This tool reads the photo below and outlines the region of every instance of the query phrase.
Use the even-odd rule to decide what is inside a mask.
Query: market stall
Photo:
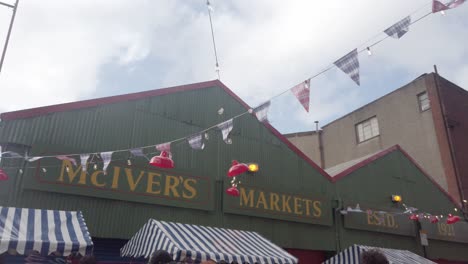
[[[35,253],[43,256],[47,256],[52,254],[58,256],[67,256],[74,254],[88,255],[92,253],[93,247],[93,243],[82,214],[81,212],[33,209],[6,207],[0,207],[0,254],[7,252],[10,254],[29,255]]]
[[[380,251],[386,256],[390,263],[395,263],[418,264],[435,264],[435,263],[412,252],[407,250],[403,250],[384,248],[371,247],[367,246],[359,245],[354,245],[334,256],[323,263],[324,264],[348,264],[361,263],[360,256],[362,252],[374,249]]]
[[[255,232],[251,232],[220,228],[184,224],[168,222],[158,221],[150,219],[131,239],[121,250],[121,256],[134,257],[141,257],[148,258],[155,250],[165,250],[173,256],[174,260],[179,261],[189,258],[197,262],[204,261],[209,259],[219,261],[223,260],[229,262],[236,261],[240,263],[288,263],[293,264],[298,263],[297,259],[281,248],[266,239]]]

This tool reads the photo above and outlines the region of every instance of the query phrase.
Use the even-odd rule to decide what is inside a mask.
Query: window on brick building
[[[418,94],[418,99],[420,110],[421,111],[425,111],[429,109],[430,107],[430,103],[427,92],[423,92],[423,93]]]
[[[373,117],[369,119],[357,124],[356,127],[357,138],[359,143],[370,139],[378,136],[379,134],[379,129],[377,117]]]

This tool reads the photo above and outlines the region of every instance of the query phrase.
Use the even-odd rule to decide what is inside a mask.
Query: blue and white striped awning
[[[370,250],[375,249],[381,251],[388,259],[389,263],[394,264],[400,263],[411,264],[437,264],[431,261],[416,254],[412,252],[407,250],[403,250],[384,248],[373,247],[358,245],[353,245],[345,250],[324,262],[322,264],[350,264],[361,263],[360,258],[361,252]]]
[[[35,251],[46,256],[52,253],[67,256],[73,253],[78,253],[85,255],[92,253],[93,244],[81,212],[60,211],[6,207],[0,207],[0,254],[9,251],[15,251],[21,255],[25,255]]]
[[[171,254],[175,261],[182,261],[187,257],[197,262],[211,259],[218,261],[224,260],[228,262],[236,261],[240,263],[286,263],[293,264],[298,263],[297,259],[284,250],[258,234],[254,232],[242,231],[227,229],[158,221],[150,219],[121,250],[121,256],[148,258],[155,250],[165,250]]]

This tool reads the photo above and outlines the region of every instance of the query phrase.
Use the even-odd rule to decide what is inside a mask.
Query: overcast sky
[[[216,79],[214,58],[206,0],[54,0],[20,0],[19,7],[4,67],[0,76],[1,112],[160,88]],[[221,71],[221,81],[252,106],[262,102],[313,75],[343,55],[367,41],[389,26],[416,10],[413,19],[430,11],[431,0],[398,0],[386,1],[364,0],[347,1],[211,0],[214,9],[213,18]],[[433,14],[410,27],[410,31],[399,40],[389,38],[373,49],[374,56],[360,55],[361,86],[357,86],[349,77],[336,68],[312,80],[310,114],[306,113],[293,96],[288,93],[273,101],[270,120],[276,128],[285,133],[314,129],[314,121],[318,120],[323,125],[411,81],[424,73],[433,72],[433,65],[437,64],[440,74],[468,90],[468,3],[457,8],[448,11],[446,16]],[[0,6],[0,38],[2,44],[8,27],[11,11],[6,7]]]

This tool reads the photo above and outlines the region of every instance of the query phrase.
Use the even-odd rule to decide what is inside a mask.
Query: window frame
[[[423,91],[423,92],[417,94],[418,107],[420,112],[424,112],[430,110],[431,108],[429,95],[428,95],[427,91]],[[425,95],[424,94],[426,95],[428,103],[428,107],[425,109],[422,108],[422,100],[420,100],[421,96]]]
[[[355,124],[355,132],[356,140],[357,144],[358,144],[371,140],[380,136],[380,129],[377,116],[375,115],[371,117],[359,122]],[[372,119],[376,118],[377,124],[378,134],[376,135],[370,135],[372,136],[368,138],[361,141],[360,142],[359,131],[359,125],[361,125],[367,122],[369,122],[370,130],[371,128],[371,133],[373,133],[372,124]],[[364,128],[362,132],[364,138]]]

